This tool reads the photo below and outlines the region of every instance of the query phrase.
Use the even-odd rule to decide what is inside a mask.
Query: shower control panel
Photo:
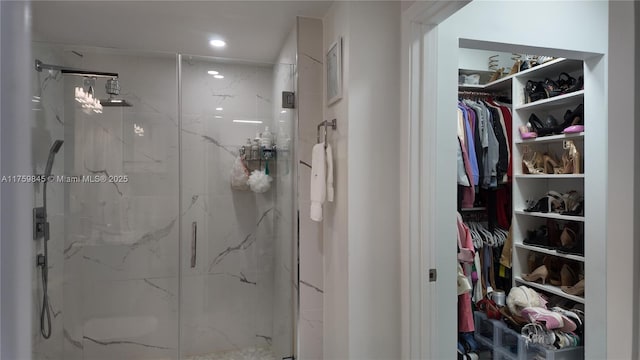
[[[33,209],[33,239],[36,240],[44,238],[48,239],[49,228],[49,224],[46,220],[46,212],[44,207],[37,207]]]

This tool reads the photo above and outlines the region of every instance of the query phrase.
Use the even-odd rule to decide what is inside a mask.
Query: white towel
[[[333,168],[331,147],[327,144],[326,151],[324,147],[324,143],[314,145],[312,152],[312,166],[310,184],[310,198],[311,202],[310,213],[310,218],[314,221],[319,222],[323,220],[322,204],[327,200],[332,202],[334,194],[333,187]]]

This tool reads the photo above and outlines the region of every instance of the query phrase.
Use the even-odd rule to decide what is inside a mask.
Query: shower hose
[[[39,255],[37,264],[41,267],[42,291],[43,289],[42,306],[40,316],[40,330],[42,335],[45,339],[49,339],[51,335],[51,319],[48,292],[48,253],[47,244],[49,236],[48,233],[48,228],[45,231],[43,255]],[[47,197],[46,196],[47,182],[45,181],[43,185],[43,205],[45,213],[45,220],[46,218],[46,212],[47,206],[46,201]]]

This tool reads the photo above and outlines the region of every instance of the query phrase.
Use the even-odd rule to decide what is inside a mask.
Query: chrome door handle
[[[190,262],[191,268],[195,268],[196,266],[197,252],[197,222],[193,221],[195,222],[192,222],[192,232],[191,253],[191,260]]]

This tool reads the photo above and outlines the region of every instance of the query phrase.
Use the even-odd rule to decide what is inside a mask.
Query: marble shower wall
[[[55,181],[48,185],[48,206],[51,225],[49,287],[54,332],[48,341],[39,335],[40,281],[34,278],[34,359],[176,359],[178,332],[178,145],[176,75],[175,57],[140,56],[122,54],[101,50],[75,48],[75,53],[57,46],[35,43],[33,56],[46,63],[119,73],[123,97],[134,106],[129,108],[104,108],[103,114],[85,113],[73,98],[74,87],[83,85],[83,78],[61,75],[58,71],[37,73],[34,79],[34,173],[42,173],[51,143],[56,139],[64,139],[64,144],[54,163],[53,174],[68,176],[127,176],[126,181],[101,183]],[[104,79],[97,79],[95,87],[97,97],[105,97]],[[144,129],[144,137],[134,131],[135,125]]]
[[[33,359],[61,359],[64,347],[68,344],[65,340],[63,318],[63,305],[65,230],[65,191],[63,184],[49,183],[47,190],[48,219],[50,223],[50,239],[48,243],[49,270],[48,290],[52,324],[51,338],[45,340],[40,334],[40,313],[42,305],[42,286],[40,269],[36,268],[33,274],[32,285],[32,327]],[[62,75],[58,72],[38,72],[34,70],[32,80],[33,97],[32,102],[33,119],[32,128],[33,160],[33,174],[43,174],[51,144],[58,139],[64,139],[64,130],[65,112],[63,98],[63,86]],[[63,53],[56,48],[34,43],[32,47],[32,55],[45,63],[58,63],[62,61]],[[63,173],[65,154],[64,145],[55,158],[52,174],[58,175]],[[43,205],[43,193],[41,184],[26,184],[23,186],[34,186],[35,190],[34,207]],[[38,240],[35,244],[35,251],[31,260],[31,264],[36,264],[36,256],[43,253],[43,240]]]
[[[119,72],[121,96],[134,106],[130,107],[105,107],[102,114],[85,113],[70,95],[65,95],[65,109],[68,115],[65,124],[65,175],[84,175],[127,176],[127,180],[120,182],[65,184],[67,195],[66,201],[65,288],[65,337],[71,346],[65,348],[65,359],[175,359],[178,345],[178,235],[178,144],[176,62],[175,56],[135,55],[88,49],[77,49],[81,56],[65,51],[65,65],[99,71]],[[82,86],[83,78],[65,77],[65,94],[73,94],[74,86]],[[95,89],[98,97],[106,97],[103,79],[97,79]]]
[[[274,274],[280,273],[276,260],[278,251],[275,224],[281,213],[273,204],[279,181],[273,181],[271,190],[261,194],[230,189],[229,176],[240,146],[270,125],[271,133],[277,133],[273,126],[273,97],[274,67],[216,62],[209,59],[185,57],[182,64],[183,88],[182,170],[183,178],[182,210],[183,218],[183,239],[192,239],[192,223],[197,222],[197,251],[195,267],[191,267],[191,241],[183,241],[182,355],[192,355],[254,347],[271,347],[281,331],[291,331],[286,328],[274,330],[275,282]],[[282,171],[271,160],[270,167],[276,179]],[[236,123],[232,120],[255,120],[264,122],[260,124]],[[225,78],[217,79],[207,73],[210,69],[217,71]]]

